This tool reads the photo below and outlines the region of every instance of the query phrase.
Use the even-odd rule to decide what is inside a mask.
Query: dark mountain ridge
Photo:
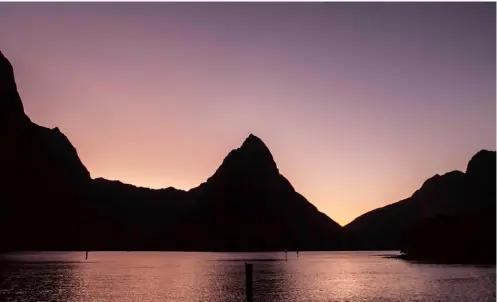
[[[179,228],[182,232],[178,239],[181,245],[193,250],[198,246],[206,247],[210,250],[253,250],[316,249],[338,248],[340,225],[319,211],[301,195],[297,193],[285,177],[280,174],[271,154],[263,141],[251,134],[243,143],[240,148],[231,151],[217,170],[206,182],[191,191],[196,195],[196,207],[185,216]]]
[[[82,212],[84,204],[81,193],[91,180],[89,172],[80,161],[76,151],[67,138],[56,128],[50,129],[36,125],[27,117],[15,83],[13,68],[7,59],[0,52],[0,132],[2,144],[0,151],[0,163],[4,176],[0,185],[1,203],[0,220],[1,248],[13,246],[20,249],[39,248],[52,248],[79,247],[81,242],[80,238],[84,222],[74,215],[58,215],[59,210],[66,213]],[[71,238],[66,238],[60,226],[73,235]]]
[[[400,244],[403,232],[409,227],[423,220],[439,216],[452,216],[487,209],[495,209],[496,185],[496,151],[481,150],[471,158],[467,166],[466,173],[459,171],[454,171],[441,175],[436,175],[424,182],[421,188],[416,191],[411,197],[375,210],[363,214],[344,227],[344,232],[352,243],[350,247],[354,249],[400,249]]]
[[[1,184],[1,219],[2,249],[106,249],[245,250],[282,250],[291,245],[304,249],[321,249],[329,247],[340,226],[317,209],[293,189],[291,185],[280,173],[269,150],[260,138],[250,134],[239,149],[231,151],[217,170],[206,182],[188,192],[171,188],[156,190],[141,188],[101,178],[91,179],[90,174],[79,158],[76,150],[58,128],[49,129],[36,125],[25,114],[15,81],[13,68],[7,59],[0,53],[0,77],[1,131],[3,146],[0,152],[3,171],[8,174],[8,181]]]
[[[271,152],[261,139],[251,133],[240,147],[229,152],[213,175],[200,185],[187,191],[179,190],[171,187],[157,190],[139,187],[101,178],[92,179],[69,140],[58,128],[50,129],[34,124],[25,113],[16,85],[12,66],[0,51],[0,163],[5,176],[0,186],[0,249],[49,250],[202,250],[216,251],[309,250],[360,249],[398,249],[401,232],[415,222],[435,215],[457,213],[495,203],[495,152],[483,150],[473,156],[465,173],[458,171],[432,177],[409,198],[362,215],[344,228],[322,213],[293,188],[289,181],[280,173]]]

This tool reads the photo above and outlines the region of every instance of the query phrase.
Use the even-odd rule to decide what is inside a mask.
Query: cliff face
[[[90,174],[81,162],[75,149],[64,134],[57,129],[50,129],[36,125],[26,116],[15,82],[13,68],[7,59],[0,52],[0,140],[2,145],[0,149],[0,164],[4,176],[0,185],[0,233],[4,239],[0,244],[4,248],[23,248],[53,246],[59,242],[65,246],[76,246],[80,244],[82,223],[79,219],[83,204],[80,193],[90,180]]]

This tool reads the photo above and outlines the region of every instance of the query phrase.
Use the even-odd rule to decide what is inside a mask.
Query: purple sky
[[[342,225],[365,212],[410,196],[429,177],[456,169],[464,171],[469,158],[482,148],[496,150],[496,3],[120,3],[0,3],[0,48],[14,65],[17,81],[27,114],[37,123],[50,127],[58,126],[68,136],[92,175],[155,188],[171,186],[186,189],[196,186],[212,174],[230,150],[239,146],[250,132],[260,136],[271,150],[280,170],[307,199]]]

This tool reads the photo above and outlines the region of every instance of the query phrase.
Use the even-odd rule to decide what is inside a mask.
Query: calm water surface
[[[418,264],[396,259],[388,259],[380,256],[397,252],[301,252],[298,260],[295,253],[289,253],[287,262],[284,253],[186,253],[164,252],[91,252],[86,262],[84,252],[39,252],[3,255],[0,264],[0,301],[243,301],[245,296],[244,261],[254,264],[254,301],[466,301],[496,301],[496,278],[495,267]]]

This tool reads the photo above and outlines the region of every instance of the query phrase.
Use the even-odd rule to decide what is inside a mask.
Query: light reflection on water
[[[298,260],[295,253],[289,253],[287,262],[283,253],[187,253],[165,252],[90,252],[88,261],[84,260],[84,252],[40,252],[3,255],[0,261],[0,301],[243,301],[245,297],[244,261],[254,263],[254,301],[452,301],[495,301],[496,276],[494,267],[416,264],[396,259],[388,259],[378,256],[388,252],[301,252]]]

